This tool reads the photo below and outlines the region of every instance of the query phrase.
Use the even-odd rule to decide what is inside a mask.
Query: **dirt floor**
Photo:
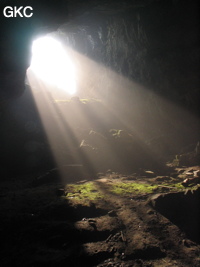
[[[39,176],[23,176],[2,180],[0,190],[0,230],[2,247],[0,261],[2,266],[56,266],[83,267],[94,266],[137,267],[141,266],[150,267],[170,266],[187,267],[196,267],[200,266],[199,214],[199,192],[199,185],[184,188],[180,183],[189,175],[200,169],[199,165],[195,167],[176,169],[174,173],[159,176],[152,172],[141,171],[130,175],[124,175],[110,171],[98,175],[97,179],[91,180],[77,181],[74,185],[71,181],[66,184],[62,183],[55,174],[48,181],[49,173],[44,175],[39,179],[34,179]]]

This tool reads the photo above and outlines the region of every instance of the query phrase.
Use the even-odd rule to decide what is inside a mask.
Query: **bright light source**
[[[30,67],[38,77],[48,84],[52,85],[69,93],[69,94],[73,94],[76,92],[76,88],[75,71],[74,66],[66,51],[60,42],[51,37],[47,36],[38,39],[33,42],[32,49],[32,58]]]

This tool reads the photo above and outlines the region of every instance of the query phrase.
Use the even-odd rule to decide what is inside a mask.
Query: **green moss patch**
[[[87,201],[91,201],[101,199],[103,198],[103,196],[96,187],[94,183],[92,182],[87,182],[89,183],[79,184],[71,184],[67,185],[66,189],[67,193],[66,197],[74,201],[79,202],[83,201],[83,202]]]
[[[122,183],[121,182],[113,184],[109,191],[112,193],[120,195],[137,194],[146,194],[153,193],[157,188],[157,186],[155,185],[153,186],[148,184],[138,183]]]
[[[109,199],[111,193],[117,195],[124,197],[127,197],[131,195],[146,195],[155,193],[159,193],[168,192],[175,192],[186,191],[195,189],[195,187],[189,188],[185,188],[181,183],[171,184],[156,184],[154,185],[146,183],[124,182],[116,181],[113,183],[103,183],[100,185],[102,183],[91,182],[87,182],[83,184],[68,184],[66,187],[66,198],[72,202],[76,204],[88,205],[92,201],[96,201],[104,199]]]
[[[175,188],[175,190],[183,190],[186,188],[180,183],[175,183],[177,184],[174,184],[171,186]]]
[[[181,184],[183,183],[177,183],[173,184],[166,184],[158,185],[158,187],[162,188],[162,186],[166,188],[167,188],[171,189],[169,190],[173,192],[174,191],[178,192],[182,191],[195,190],[198,188],[198,185],[194,185],[190,187],[185,187]]]

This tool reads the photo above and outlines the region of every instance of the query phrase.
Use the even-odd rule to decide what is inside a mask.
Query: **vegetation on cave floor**
[[[70,199],[77,203],[82,203],[82,202],[87,204],[88,201],[92,201],[102,199],[104,198],[104,196],[97,188],[94,183],[95,182],[86,182],[88,183],[80,184],[68,184],[66,188],[67,196],[66,194],[67,199]]]
[[[152,185],[141,183],[137,183],[127,182],[129,183],[123,182],[116,182],[116,183],[109,185],[109,187],[108,189],[110,192],[118,195],[127,196],[130,194],[146,194],[153,193],[157,188],[157,186],[156,185]]]
[[[186,193],[190,190],[192,191],[197,189],[197,185],[189,188],[185,188],[180,182],[176,183],[154,183],[148,184],[146,181],[145,183],[140,181],[136,182],[114,180],[111,182],[108,181],[105,183],[96,180],[94,181],[85,182],[82,184],[68,184],[66,187],[66,198],[73,202],[73,203],[88,204],[92,201],[96,201],[104,199],[108,199],[111,194],[117,195],[123,197],[131,197],[134,195],[138,196],[142,195],[146,195],[158,193],[171,192],[180,192],[184,191]]]

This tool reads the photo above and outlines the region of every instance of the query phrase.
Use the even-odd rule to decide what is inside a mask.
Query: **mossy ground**
[[[66,198],[72,200],[73,202],[80,203],[85,203],[96,200],[103,199],[104,197],[104,195],[99,191],[94,183],[95,182],[87,182],[89,183],[79,184],[71,184],[67,185],[66,190]]]
[[[187,189],[180,183],[176,183],[172,184],[168,183],[158,184],[139,182],[118,181],[120,180],[110,183],[106,183],[106,185],[99,185],[99,182],[95,181],[86,182],[82,184],[68,184],[66,188],[65,187],[66,193],[66,198],[72,202],[82,204],[87,204],[92,201],[96,201],[104,199],[105,200],[109,198],[110,194],[117,195],[121,197],[130,197],[134,195],[146,195],[165,192],[165,189],[168,189],[168,191],[175,192],[185,191],[187,193],[188,190],[193,190],[197,189],[197,186],[194,186],[188,189]]]
[[[140,183],[129,183],[119,182],[115,184],[114,183],[110,190],[111,192],[119,195],[123,195],[125,196],[131,194],[145,194],[153,193],[154,191],[157,187],[156,185],[152,185]]]
[[[2,251],[1,266],[9,266],[13,262],[20,263],[16,266],[75,266],[79,267],[86,266],[122,266],[126,267],[138,265],[139,259],[142,266],[161,266],[165,267],[172,266],[199,266],[199,245],[189,240],[183,231],[148,204],[152,194],[166,192],[186,192],[196,187],[184,188],[178,179],[163,179],[120,175],[108,174],[93,180],[83,180],[76,183],[64,185],[51,180],[36,186],[32,182],[34,177],[30,176],[18,177],[9,181],[1,181],[0,195],[1,199],[0,208],[2,236]],[[186,207],[182,207],[183,213],[183,219],[188,218],[188,226],[192,221],[192,215],[184,216]],[[171,204],[169,208],[173,213],[175,205]],[[194,224],[195,232],[199,224]],[[185,196],[190,198],[194,194],[189,194]],[[119,257],[123,253],[126,259]],[[60,196],[57,192],[66,193]],[[179,218],[177,212],[173,214]],[[179,202],[176,203],[179,211]]]
[[[97,186],[96,182],[94,181],[82,184],[71,184],[67,185],[66,189],[67,195],[66,193],[66,197],[74,202],[83,202],[99,200],[108,198],[109,194],[114,194],[122,196],[128,196],[134,194],[148,194],[152,193],[158,188],[156,185],[152,185],[140,183],[136,183],[116,182],[111,184],[107,184],[106,186],[106,190],[102,191],[101,187]]]

